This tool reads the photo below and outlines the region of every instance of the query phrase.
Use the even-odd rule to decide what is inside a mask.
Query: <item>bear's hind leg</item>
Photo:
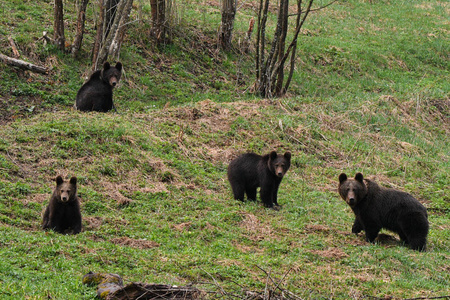
[[[426,249],[426,237],[415,237],[409,239],[409,245],[411,248],[411,249],[419,251],[425,251]]]
[[[378,234],[381,229],[382,228],[370,228],[370,229],[366,227],[365,229],[366,239],[369,242],[374,243],[376,238],[377,238]]]
[[[50,210],[48,205],[46,209],[47,210],[45,210],[43,218],[42,229],[46,229],[50,228],[49,212]]]
[[[429,225],[426,216],[420,212],[412,213],[405,216],[399,220],[399,224],[402,231],[405,236],[405,240],[413,250],[425,251],[426,247],[426,240],[429,229]]]

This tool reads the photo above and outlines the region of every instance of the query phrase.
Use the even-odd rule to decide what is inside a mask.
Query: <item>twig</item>
[[[15,58],[19,58],[20,56],[20,54],[17,48],[13,39],[11,38],[13,37],[8,36],[8,40],[10,44],[13,51],[14,57]]]
[[[217,287],[221,290],[222,294],[222,295],[226,295],[228,296],[227,292],[225,292],[225,290],[221,287],[213,276],[205,270],[201,268],[199,269],[201,270],[211,277],[211,278],[214,282],[214,283],[216,286]]]
[[[310,12],[313,12],[321,10],[329,6],[338,1],[339,0],[335,0],[323,6],[313,9],[310,10]],[[290,13],[289,17],[299,15],[297,14],[302,14],[305,12],[299,12],[301,13],[291,14]]]

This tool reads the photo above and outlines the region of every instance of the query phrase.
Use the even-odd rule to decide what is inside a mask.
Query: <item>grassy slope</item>
[[[215,31],[220,18],[217,7],[203,1],[178,4],[178,13],[182,20],[173,36],[174,45],[156,50],[147,36],[148,30],[145,24],[134,23],[120,57],[126,68],[126,75],[115,95],[120,114],[78,113],[70,108],[89,64],[87,46],[81,58],[75,60],[36,40],[43,30],[51,30],[51,0],[38,5],[34,1],[0,1],[3,11],[11,11],[9,20],[3,13],[0,28],[1,35],[11,34],[25,57],[34,62],[54,66],[51,74],[45,77],[2,66],[0,94],[2,117],[0,131],[0,266],[1,298],[56,299],[92,299],[95,289],[81,285],[81,276],[90,271],[120,273],[126,280],[175,284],[217,281],[225,290],[238,292],[242,289],[264,291],[268,273],[285,288],[304,298],[360,298],[366,295],[408,297],[449,295],[450,222],[449,189],[449,116],[448,3],[433,1],[386,1],[371,4],[367,1],[344,1],[313,15],[302,33],[299,62],[289,97],[272,101],[255,99],[244,91],[252,84],[251,57],[234,53],[217,53],[213,47]],[[367,245],[363,237],[349,234],[353,216],[336,192],[337,176],[343,171],[352,175],[359,170],[383,184],[410,192],[428,207],[431,226],[428,252],[418,253],[400,245],[397,236],[390,234],[375,245]],[[284,206],[280,212],[265,209],[258,203],[233,202],[225,173],[228,162],[243,151],[267,152],[273,149],[293,152],[293,165],[280,187],[279,202]],[[75,237],[40,231],[41,213],[48,201],[56,174],[79,177],[84,231]],[[236,24],[236,38],[246,30],[248,19],[255,14],[248,5],[240,10]],[[6,54],[10,54],[7,39],[1,38],[0,43]],[[68,4],[66,16],[71,21],[73,7]],[[206,289],[216,289],[211,285],[200,285]]]

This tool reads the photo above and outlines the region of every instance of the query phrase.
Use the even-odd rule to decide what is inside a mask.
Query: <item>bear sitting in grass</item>
[[[114,108],[115,109],[113,102],[113,88],[118,84],[121,77],[122,69],[122,65],[119,61],[113,68],[108,62],[105,62],[102,70],[98,70],[93,73],[90,78],[80,89],[77,94],[75,108],[81,111],[91,111],[106,112]]]
[[[278,189],[283,177],[290,167],[291,153],[287,151],[284,155],[280,155],[273,151],[271,153],[263,156],[253,153],[247,153],[238,157],[231,162],[228,167],[228,178],[231,185],[235,200],[244,201],[244,192],[249,200],[256,200],[257,188],[260,187],[260,197],[265,207],[272,208],[278,206],[277,197]]]
[[[71,233],[76,234],[82,231],[82,220],[79,203],[77,195],[77,177],[72,177],[69,182],[65,182],[61,176],[56,177],[56,188],[55,188],[49,203],[44,213],[42,229],[51,229],[59,233]]]
[[[410,246],[414,250],[424,251],[426,247],[426,242],[429,226],[426,209],[421,203],[408,193],[392,189],[386,188],[380,186],[372,180],[364,179],[362,173],[357,173],[354,179],[348,179],[346,174],[342,173],[339,177],[339,183],[338,190],[340,195],[352,209],[356,217],[351,231],[356,234],[364,230],[366,235],[366,240],[370,242],[374,242],[379,232],[383,228],[399,234],[401,240]]]

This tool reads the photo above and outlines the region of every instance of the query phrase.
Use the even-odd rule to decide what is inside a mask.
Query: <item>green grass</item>
[[[125,74],[114,96],[119,113],[80,113],[70,108],[89,68],[89,47],[94,31],[89,23],[82,55],[77,60],[35,40],[52,27],[52,1],[44,1],[38,6],[31,1],[1,1],[0,33],[14,37],[24,60],[53,67],[49,75],[37,75],[4,66],[0,69],[0,255],[0,299],[93,299],[96,288],[82,285],[81,277],[90,271],[120,274],[127,283],[134,281],[180,285],[196,284],[199,288],[221,292],[215,282],[226,291],[244,297],[243,289],[264,293],[267,284],[273,289],[277,284],[304,299],[356,299],[391,296],[396,299],[450,295],[449,259],[450,255],[450,208],[449,117],[448,4],[436,1],[343,1],[313,14],[306,24],[299,43],[299,58],[289,94],[283,99],[258,99],[248,91],[254,80],[252,54],[217,52],[214,45],[220,9],[206,1],[177,2],[180,21],[174,24],[173,44],[157,49],[148,37],[148,23],[132,22],[120,58],[125,67]],[[337,194],[337,177],[342,172],[352,175],[358,171],[384,185],[410,192],[428,208],[430,224],[427,253],[415,252],[402,245],[395,234],[383,231],[390,236],[373,245],[365,242],[364,237],[351,234],[353,214]],[[292,165],[281,185],[279,195],[280,211],[264,209],[260,202],[234,202],[225,171],[231,159],[247,150],[265,154],[272,150],[292,152]],[[44,231],[39,227],[58,174],[78,177],[84,231],[74,237]],[[244,6],[238,14],[235,26],[235,44],[246,30],[253,11]],[[11,55],[8,41],[1,37],[2,53]],[[74,5],[66,4],[67,20],[73,20]]]

